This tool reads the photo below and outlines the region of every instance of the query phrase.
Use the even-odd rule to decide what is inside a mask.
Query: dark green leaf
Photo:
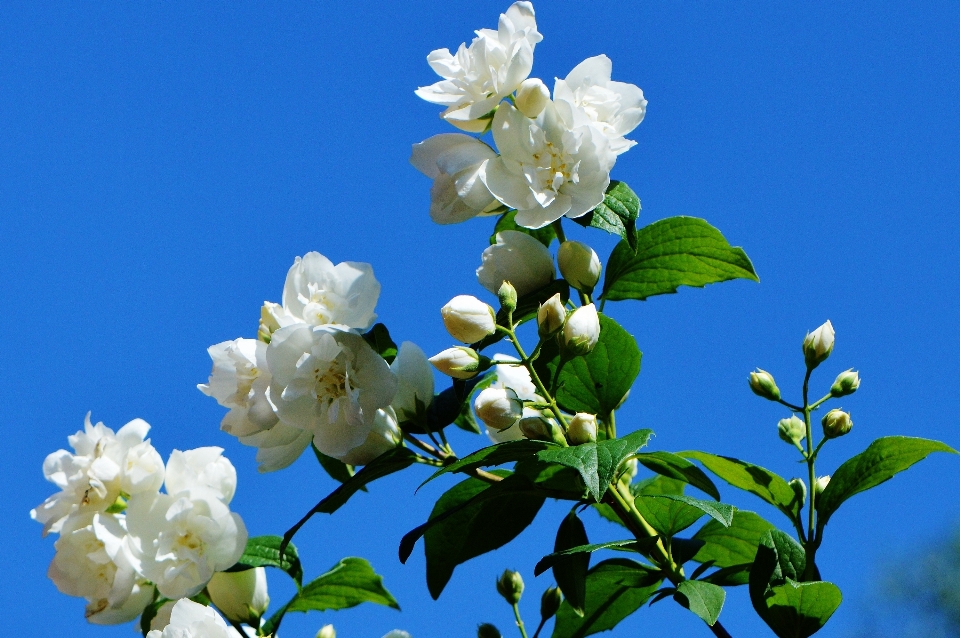
[[[604,280],[602,297],[610,301],[629,299],[642,300],[654,295],[676,292],[680,285],[700,287],[710,284],[739,278],[759,281],[752,264],[741,248],[731,246],[719,231],[701,219],[690,217],[673,217],[658,221],[636,231],[637,244],[635,250],[628,242],[622,242],[615,248],[608,261]]]
[[[568,467],[550,463],[546,463],[537,459],[526,459],[517,462],[514,468],[516,473],[524,476],[544,491],[551,498],[580,501],[586,499],[586,489],[582,477],[575,469]]]
[[[818,526],[822,527],[845,500],[858,493],[865,491],[882,483],[927,457],[932,452],[946,452],[957,454],[956,450],[939,441],[903,436],[891,436],[880,438],[871,443],[866,450],[843,463],[833,475],[824,492],[817,498]]]
[[[554,560],[553,573],[557,584],[569,604],[578,615],[583,616],[586,591],[586,578],[589,567],[590,553],[580,552],[571,554],[559,556]],[[571,511],[564,519],[558,529],[554,547],[554,553],[577,547],[581,547],[589,543],[585,528],[575,512]]]
[[[564,304],[569,300],[570,286],[562,279],[558,279],[539,290],[527,294],[519,298],[517,306],[513,314],[514,324],[519,325],[535,318],[541,304],[547,301],[555,294],[559,293]],[[491,335],[472,345],[473,349],[479,351],[503,339],[505,335],[498,330],[495,334]],[[496,320],[498,325],[506,325],[508,317],[506,312],[502,307],[497,313]]]
[[[704,581],[687,580],[682,582],[677,586],[678,591],[675,596],[680,604],[686,607],[711,626],[715,624],[721,612],[725,599],[725,592],[721,587]]]
[[[343,483],[350,479],[354,474],[354,467],[332,457],[326,455],[319,451],[315,445],[311,444],[314,453],[319,463],[329,476],[338,482]]]
[[[150,630],[151,623],[156,616],[161,607],[171,600],[161,596],[154,592],[155,599],[142,612],[140,617],[139,624],[142,635],[145,637]]]
[[[677,455],[669,452],[659,451],[658,452],[640,453],[636,455],[638,462],[650,470],[667,477],[685,482],[705,492],[716,500],[721,498],[715,485],[696,465]]]
[[[257,567],[273,567],[281,569],[293,578],[299,587],[302,583],[303,571],[296,547],[291,543],[287,543],[281,555],[280,549],[284,539],[278,536],[259,536],[248,538],[244,552],[236,564],[226,571],[230,572],[243,571]]]
[[[535,238],[548,248],[554,239],[556,239],[556,234],[552,225],[548,225],[538,229],[532,229],[521,226],[515,223],[516,210],[509,210],[498,218],[493,233],[490,237],[489,243],[492,245],[496,243],[496,234],[505,230],[522,232]]]
[[[574,219],[575,222],[585,227],[595,227],[610,233],[618,235],[632,247],[636,249],[636,223],[640,210],[640,200],[636,195],[625,183],[614,180],[610,182],[603,202],[591,212]]]
[[[662,494],[653,496],[652,498],[668,499],[694,507],[706,514],[722,525],[727,526],[731,524],[735,508],[730,505],[713,501],[698,499],[682,494]]]
[[[598,442],[594,442],[568,447],[551,446],[538,452],[536,456],[541,461],[552,462],[576,469],[580,474],[588,490],[595,500],[599,502],[622,462],[647,443],[652,433],[650,430],[639,430],[621,438]]]
[[[687,539],[674,537],[670,542],[672,555],[675,562],[679,565],[687,562],[693,558],[704,545],[704,541],[695,538]]]
[[[534,575],[538,576],[552,567],[560,559],[564,557],[584,553],[590,553],[604,549],[615,549],[645,551],[653,547],[656,543],[659,537],[653,537],[640,541],[632,539],[594,544],[586,544],[555,552],[544,557],[535,565]]]
[[[520,439],[522,440],[509,441],[485,447],[439,470],[422,483],[420,487],[444,474],[459,472],[467,472],[482,467],[489,467],[522,460],[533,458],[541,451],[551,447],[562,449],[558,444],[538,440]]]
[[[658,588],[662,579],[657,572],[638,563],[624,559],[611,559],[597,564],[588,572],[586,584],[586,602],[583,616],[578,616],[566,600],[562,603],[557,615],[552,638],[580,638],[614,628],[618,623],[641,607]]]
[[[738,510],[733,513],[732,523],[726,527],[717,521],[708,521],[693,537],[702,540],[706,543],[693,559],[702,563],[711,562],[714,567],[723,568],[752,563],[756,554],[760,540],[764,533],[775,528],[772,524],[753,512]]]
[[[369,345],[386,360],[388,364],[392,364],[397,355],[397,347],[391,338],[388,330],[385,325],[381,323],[377,323],[367,332],[362,335]]]
[[[782,477],[764,468],[730,457],[725,457],[697,451],[687,451],[678,453],[681,456],[698,460],[710,471],[733,486],[756,495],[779,509],[793,521],[797,520],[801,505],[794,491]]]
[[[720,569],[702,578],[702,580],[724,587],[744,585],[748,583],[750,571],[752,563],[746,563],[744,564],[731,566]]]

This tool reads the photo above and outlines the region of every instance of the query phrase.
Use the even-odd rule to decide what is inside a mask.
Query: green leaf
[[[722,568],[702,578],[701,580],[715,584],[722,587],[728,587],[748,584],[750,571],[752,563],[746,563]]]
[[[537,459],[526,459],[517,462],[514,468],[515,473],[523,475],[552,498],[577,501],[583,501],[586,497],[586,489],[582,478],[578,472],[572,468],[555,464],[543,462]]]
[[[671,552],[674,560],[679,566],[691,560],[704,545],[704,541],[697,539],[688,539],[676,537],[670,540],[671,548]]]
[[[397,354],[397,347],[391,338],[388,330],[385,325],[381,323],[377,323],[367,332],[362,335],[363,337],[372,348],[385,359],[388,364],[392,364]]]
[[[601,328],[598,344],[588,355],[567,361],[560,369],[559,378],[554,380],[560,361],[559,348],[555,340],[547,341],[534,365],[541,379],[549,379],[557,388],[555,395],[561,407],[570,412],[586,412],[604,417],[618,407],[632,386],[640,371],[642,356],[635,339],[613,319],[601,314],[599,318]]]
[[[573,220],[582,226],[598,228],[607,232],[618,235],[629,244],[632,248],[636,249],[636,223],[640,210],[640,201],[636,194],[624,183],[615,180],[610,182],[603,202],[592,211]]]
[[[865,491],[882,483],[927,457],[932,452],[946,452],[957,454],[956,450],[939,441],[903,436],[891,436],[880,438],[871,443],[866,450],[843,463],[833,475],[823,493],[817,497],[818,526],[822,527],[845,500],[858,493]]]
[[[539,241],[545,246],[549,248],[553,240],[556,239],[556,234],[552,225],[548,225],[538,229],[532,229],[521,226],[515,223],[516,210],[509,210],[498,218],[493,233],[490,237],[489,243],[493,246],[496,242],[496,234],[504,230],[517,231],[530,235]]]
[[[586,597],[584,613],[581,618],[565,599],[557,614],[552,638],[579,638],[612,629],[621,621],[639,609],[659,587],[661,579],[657,572],[638,563],[624,559],[612,559],[598,563],[588,572],[586,584]]]
[[[564,304],[569,300],[570,287],[563,279],[557,279],[539,290],[526,294],[518,299],[517,307],[513,313],[514,324],[519,325],[535,318],[541,304],[546,302],[555,294],[559,293]],[[471,345],[473,349],[479,351],[502,340],[505,336],[502,331],[497,332]],[[506,326],[508,320],[507,313],[502,307],[496,314],[496,321],[498,325]]]
[[[636,456],[638,462],[647,468],[661,475],[690,484],[708,494],[716,500],[720,500],[720,495],[715,485],[696,465],[673,453],[662,451],[639,453]]]
[[[610,482],[614,477],[621,463],[647,443],[652,434],[652,430],[639,430],[620,438],[597,442],[591,442],[569,447],[551,446],[537,453],[537,458],[542,461],[556,463],[576,469],[580,474],[588,490],[596,501],[600,502]]]
[[[704,515],[703,511],[686,503],[675,501],[657,496],[638,496],[635,501],[636,509],[658,533],[669,538],[691,526]]]
[[[753,563],[760,540],[765,532],[775,529],[773,525],[755,513],[738,509],[734,512],[731,524],[727,527],[716,521],[708,521],[693,537],[706,542],[693,559],[701,563],[709,562],[715,567],[724,568]]]
[[[589,567],[590,553],[579,552],[571,554],[559,556],[554,560],[553,573],[557,584],[569,604],[578,615],[583,616],[586,592],[586,578]],[[564,519],[558,529],[554,547],[554,553],[589,544],[589,542],[584,525],[577,516],[575,511],[571,511]]]
[[[590,553],[604,549],[615,549],[627,551],[637,551],[649,549],[656,545],[659,536],[641,540],[631,539],[594,544],[586,544],[555,552],[544,557],[535,565],[534,575],[538,576],[554,566],[557,561],[565,557],[583,553]]]
[[[278,536],[258,536],[249,538],[243,553],[237,563],[225,571],[232,572],[243,571],[257,567],[273,567],[281,569],[293,578],[299,587],[302,583],[303,571],[296,547],[291,543],[287,543],[282,554],[280,550],[284,540]]]
[[[673,293],[682,285],[700,287],[710,284],[735,279],[759,280],[750,260],[741,248],[731,246],[719,231],[701,219],[690,217],[673,217],[658,221],[636,231],[637,243],[635,250],[628,242],[622,242],[616,246],[607,263],[602,295],[604,299],[612,301],[630,299],[642,300],[654,295]]]
[[[329,476],[338,482],[343,483],[350,479],[354,474],[354,467],[332,457],[326,455],[317,449],[316,444],[310,444],[319,463]]]
[[[713,501],[698,499],[682,494],[662,494],[651,496],[645,498],[652,498],[667,499],[685,504],[694,507],[709,516],[722,525],[727,527],[731,524],[735,508],[730,505]]]
[[[492,445],[481,449],[437,471],[422,483],[420,487],[445,474],[459,472],[467,472],[482,467],[489,467],[526,459],[533,458],[541,451],[551,447],[562,449],[560,445],[550,442],[536,440],[522,439]]]
[[[139,624],[141,632],[144,637],[149,633],[151,623],[156,616],[161,607],[171,600],[161,596],[159,596],[155,590],[154,594],[155,598],[142,612],[139,620]]]
[[[764,468],[730,457],[725,457],[697,451],[679,452],[680,456],[696,459],[717,476],[733,486],[756,495],[779,509],[793,522],[797,520],[801,505],[794,491],[782,477]]]
[[[721,612],[725,599],[725,592],[721,587],[704,581],[687,580],[679,583],[675,597],[679,603],[694,613],[711,626],[715,624]]]

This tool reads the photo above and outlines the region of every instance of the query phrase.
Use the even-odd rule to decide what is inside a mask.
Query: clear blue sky
[[[291,469],[263,477],[255,472],[254,453],[217,429],[224,410],[194,388],[210,373],[207,345],[255,333],[260,303],[279,299],[285,273],[295,256],[315,249],[335,260],[370,261],[383,287],[378,312],[398,340],[414,340],[430,354],[449,345],[437,309],[455,294],[482,294],[473,274],[491,227],[489,220],[438,228],[427,217],[429,181],[407,164],[410,144],[447,129],[412,90],[435,80],[424,59],[428,51],[469,40],[473,29],[492,26],[509,2],[424,1],[377,7],[362,3],[4,3],[0,8],[0,285],[5,343],[0,352],[6,445],[0,446],[0,478],[7,487],[0,587],[10,625],[41,636],[132,636],[130,627],[96,628],[82,620],[83,601],[60,595],[44,574],[54,549],[27,513],[53,490],[42,478],[41,460],[81,426],[86,411],[115,429],[136,416],[148,420],[158,450],[223,445],[241,477],[234,506],[254,534],[280,533],[334,486],[307,455]],[[750,394],[745,377],[756,365],[772,371],[788,396],[794,396],[802,374],[801,337],[829,317],[837,328],[836,352],[815,379],[825,389],[839,370],[856,366],[863,378],[862,390],[842,403],[853,413],[854,432],[826,449],[823,462],[831,468],[878,436],[898,433],[939,438],[958,447],[958,304],[960,213],[960,7],[951,3],[798,3],[552,2],[535,2],[543,42],[537,46],[534,73],[551,84],[584,58],[605,52],[614,61],[614,78],[642,86],[649,103],[647,118],[632,136],[639,144],[619,160],[613,176],[629,183],[643,200],[643,223],[674,215],[703,216],[751,256],[763,283],[735,282],[648,300],[608,305],[610,313],[635,334],[644,353],[642,373],[620,420],[620,429],[654,428],[654,449],[704,449],[748,459],[793,477],[799,468],[774,429],[784,412]],[[496,595],[492,580],[505,566],[522,570],[528,584],[527,621],[536,622],[539,593],[552,581],[532,578],[532,565],[549,549],[564,507],[550,504],[515,544],[460,568],[438,603],[427,595],[421,547],[405,567],[395,557],[400,536],[426,518],[443,481],[412,493],[427,472],[423,467],[375,484],[335,516],[315,519],[298,538],[309,577],[351,554],[369,558],[403,606],[403,613],[375,607],[287,618],[283,636],[309,636],[330,621],[343,637],[378,637],[398,626],[421,638],[471,636],[478,621],[494,622],[512,637],[509,609]],[[856,627],[877,564],[936,536],[960,517],[960,460],[941,455],[844,506],[828,527],[820,568],[847,598],[822,636],[845,636]],[[700,621],[667,600],[623,623],[616,636],[708,636]],[[731,593],[721,619],[735,637],[771,635],[754,616],[743,588]],[[725,500],[782,521],[759,502],[722,487]],[[605,522],[590,522],[591,540],[613,540],[623,533]],[[572,234],[593,241],[604,259],[614,242],[597,232]],[[291,592],[280,574],[270,574],[277,605]],[[452,443],[467,452],[483,442],[462,433]]]

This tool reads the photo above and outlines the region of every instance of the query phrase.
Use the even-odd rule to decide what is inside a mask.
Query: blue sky
[[[414,340],[430,354],[450,345],[437,310],[454,294],[483,294],[474,276],[492,221],[438,228],[427,217],[429,181],[407,164],[410,145],[444,129],[434,106],[416,99],[412,90],[435,80],[424,59],[433,48],[454,48],[477,28],[492,27],[508,3],[423,1],[407,5],[301,2],[276,4],[86,3],[6,3],[0,6],[0,289],[7,339],[0,353],[6,446],[0,447],[0,476],[9,488],[0,592],[28,631],[46,635],[131,636],[131,628],[87,626],[81,600],[61,596],[44,574],[54,549],[27,513],[53,490],[42,478],[41,460],[81,426],[86,411],[115,429],[134,417],[145,418],[160,453],[206,445],[223,446],[241,476],[234,504],[253,534],[280,533],[334,486],[309,457],[272,476],[256,474],[253,452],[217,429],[224,410],[194,389],[209,373],[207,345],[255,333],[260,303],[279,300],[284,276],[294,257],[315,249],[334,261],[369,261],[383,287],[378,312],[397,340]],[[837,327],[837,350],[814,379],[825,390],[839,370],[856,367],[864,383],[842,406],[853,412],[854,432],[824,449],[825,472],[879,436],[896,433],[937,438],[958,446],[958,299],[960,223],[960,42],[956,4],[818,3],[567,3],[535,2],[540,32],[533,74],[549,82],[586,57],[606,53],[614,62],[614,79],[639,84],[649,101],[647,118],[632,136],[639,144],[617,162],[613,177],[628,182],[643,200],[642,223],[680,214],[704,217],[751,256],[762,281],[728,283],[648,300],[607,305],[609,312],[635,335],[644,354],[642,373],[618,423],[620,429],[654,428],[654,449],[703,449],[751,460],[791,477],[799,472],[790,449],[775,437],[782,410],[751,395],[745,377],[757,365],[773,372],[786,395],[795,397],[802,377],[801,339],[827,318]],[[437,603],[427,595],[421,548],[404,567],[395,558],[399,537],[425,519],[444,482],[413,493],[428,471],[424,467],[377,483],[333,517],[316,518],[298,537],[308,576],[317,575],[348,554],[368,557],[402,605],[403,613],[371,606],[286,619],[282,635],[307,636],[332,621],[342,637],[380,636],[398,626],[421,638],[471,635],[478,621],[493,622],[513,636],[509,608],[495,595],[493,578],[507,566],[523,571],[530,592],[522,605],[531,624],[550,575],[532,578],[532,566],[549,548],[565,507],[550,504],[515,544],[461,567]],[[822,573],[842,588],[846,600],[821,636],[846,636],[857,627],[878,565],[936,537],[960,517],[960,460],[941,455],[848,504],[832,519],[819,557]],[[666,600],[618,627],[616,635],[709,636],[698,619]],[[768,635],[742,589],[731,593],[721,619],[735,637]],[[724,500],[784,522],[758,501],[721,487]],[[596,519],[588,524],[591,540],[613,540],[621,531]],[[572,231],[595,245],[603,260],[615,243],[609,236]],[[291,593],[281,574],[270,575],[276,605]],[[457,433],[454,449],[470,451],[483,442]]]

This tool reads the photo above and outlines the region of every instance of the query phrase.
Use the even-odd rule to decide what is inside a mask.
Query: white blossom
[[[271,429],[238,439],[243,445],[259,448],[255,459],[258,463],[258,471],[262,473],[275,471],[286,467],[292,464],[310,444],[313,439],[313,432],[279,422]]]
[[[391,404],[399,421],[411,420],[418,414],[418,403],[424,410],[430,406],[434,398],[434,378],[430,364],[424,352],[414,342],[404,341],[400,346],[396,357],[390,367],[398,382],[397,392]]]
[[[443,79],[430,86],[419,88],[415,93],[424,100],[447,107],[441,116],[455,126],[469,132],[482,132],[488,127],[490,114],[505,97],[513,92],[529,74],[532,68],[534,47],[543,38],[537,30],[534,11],[530,2],[514,2],[500,18],[497,30],[483,29],[476,31],[477,36],[469,46],[461,44],[455,56],[447,49],[436,49],[428,55],[427,60],[432,69]]]
[[[517,209],[516,223],[527,228],[540,228],[564,216],[574,218],[586,214],[602,202],[609,182],[609,174],[616,158],[607,139],[597,127],[588,125],[571,128],[560,116],[553,102],[549,102],[537,119],[531,120],[509,104],[501,105],[494,117],[492,128],[493,136],[501,155],[485,162],[480,176],[492,194],[504,205]]]
[[[362,331],[368,329],[376,319],[374,311],[380,292],[380,284],[375,278],[370,264],[354,262],[344,262],[336,265],[318,252],[309,252],[301,258],[296,258],[287,275],[283,291],[283,310],[295,319],[312,326],[336,324]],[[283,320],[290,322],[288,317]]]
[[[198,389],[205,394],[214,398],[222,406],[230,409],[221,422],[221,430],[238,437],[249,436],[269,429],[275,425],[278,419],[268,394],[271,378],[265,359],[267,345],[263,341],[243,338],[219,343],[207,349],[214,364],[207,384],[198,384]]]
[[[180,600],[175,604],[171,613],[170,623],[162,630],[152,630],[148,633],[146,638],[244,638],[237,630],[227,624],[222,617],[211,608],[185,598]]]
[[[548,284],[554,279],[555,273],[552,256],[549,251],[540,241],[524,232],[507,230],[496,233],[496,243],[489,246],[482,252],[482,263],[476,272],[479,284],[496,295],[504,281],[509,281],[513,286],[520,297],[540,289]]]
[[[273,336],[267,351],[267,362],[273,376],[270,392],[271,399],[283,424],[311,433],[313,442],[322,453],[335,457],[342,456],[365,441],[371,430],[377,410],[389,405],[397,391],[397,380],[382,357],[373,350],[360,335],[330,326],[310,326],[299,324],[278,330]],[[304,447],[310,443],[308,438],[298,438],[296,442]]]
[[[165,484],[168,494],[176,494],[199,488],[213,490],[221,495],[220,499],[225,505],[230,503],[236,490],[237,480],[236,470],[230,461],[222,455],[224,449],[217,447],[202,447],[185,451],[173,450],[167,464]]]
[[[434,180],[431,190],[430,216],[433,221],[439,224],[458,223],[477,216],[494,214],[501,210],[501,205],[493,196],[479,177],[482,167],[486,160],[496,157],[496,152],[483,142],[468,135],[454,133],[436,135],[418,144],[414,144],[410,160],[411,164],[426,176]]]
[[[367,464],[386,452],[398,446],[402,439],[402,434],[397,424],[397,417],[393,408],[388,406],[385,408],[377,410],[370,432],[364,442],[338,458],[345,463],[356,466]]]
[[[599,55],[585,60],[576,66],[563,80],[557,79],[554,88],[554,100],[561,115],[572,129],[587,124],[597,127],[609,141],[612,152],[618,156],[637,143],[624,137],[637,127],[644,117],[647,102],[644,98],[642,90],[631,84],[611,81],[612,62],[606,55]]]

